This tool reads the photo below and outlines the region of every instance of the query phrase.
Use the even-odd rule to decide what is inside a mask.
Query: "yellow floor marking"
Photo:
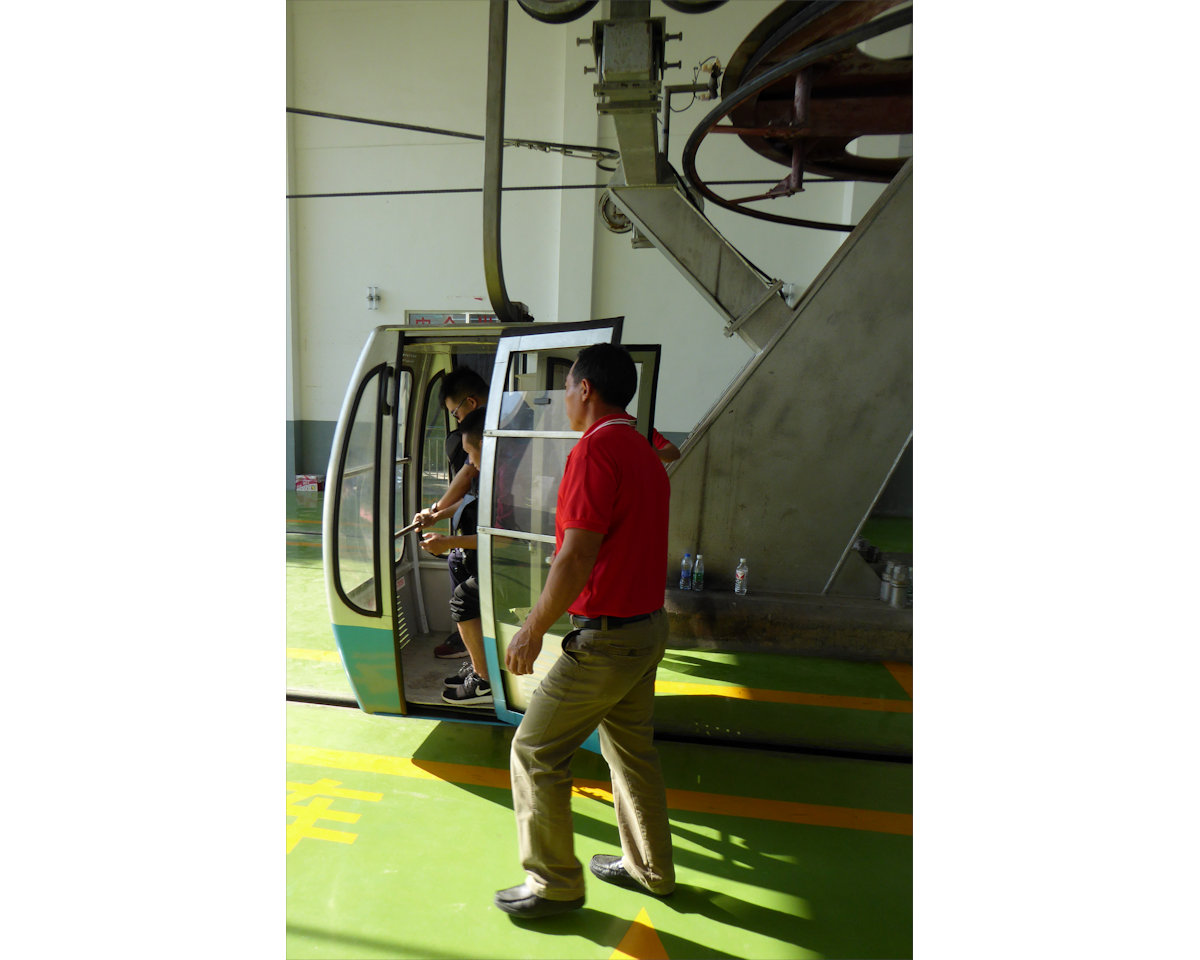
[[[669,809],[820,826],[826,826],[902,835],[912,835],[912,814],[717,794],[686,790],[666,789]],[[352,770],[507,789],[512,789],[508,770],[480,766],[449,763],[294,745],[288,744],[285,755],[288,762],[334,769]],[[606,782],[575,779],[573,794],[612,803],[611,785]]]
[[[341,663],[341,657],[337,651],[332,651],[302,648],[286,647],[286,658],[293,659]]]
[[[288,762],[331,768],[434,780],[443,780],[456,783],[511,789],[510,776],[507,770],[479,766],[429,761],[365,753],[296,746],[288,744],[287,749]]]
[[[286,546],[314,547],[319,548],[323,545],[319,542],[314,543],[312,542],[307,542],[288,540],[286,542]]]
[[[718,696],[756,701],[901,713],[912,713],[912,702],[906,700],[826,695],[740,687],[665,681],[656,681],[655,694],[698,696]]]
[[[884,662],[884,665],[909,696],[912,697],[913,689],[912,665],[907,663],[891,662]]]
[[[324,521],[320,520],[315,520],[295,518],[288,518],[287,523],[295,523],[319,525]]]
[[[323,778],[311,784],[291,781],[286,782],[288,806],[298,804],[300,800],[320,796],[363,800],[377,802],[382,800],[383,794],[372,791],[361,791],[343,788],[339,789],[342,782]]]
[[[347,831],[333,830],[314,826],[317,820],[330,820],[343,823],[356,823],[361,815],[357,813],[331,809],[333,798],[345,798],[378,802],[384,797],[381,793],[340,788],[341,782],[323,778],[312,784],[287,781],[286,815],[295,818],[287,827],[286,835],[287,845],[286,853],[290,853],[302,839],[309,839],[352,844],[358,835]]]
[[[646,909],[642,908],[628,931],[618,945],[610,960],[670,960],[651,922]]]
[[[290,853],[302,839],[315,839],[349,844],[353,844],[358,835],[349,832],[317,827],[313,824],[319,819],[331,820],[347,823],[354,823],[360,818],[359,814],[328,809],[332,803],[331,799],[318,797],[311,800],[307,805],[301,806],[287,805],[287,814],[296,818],[292,823],[287,825],[286,835],[287,847],[286,852]]]

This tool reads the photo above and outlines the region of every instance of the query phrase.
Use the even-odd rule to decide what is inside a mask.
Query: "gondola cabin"
[[[572,324],[472,324],[449,327],[381,326],[372,332],[357,363],[335,431],[326,483],[323,549],[325,583],[334,634],[355,698],[364,712],[518,724],[533,689],[561,652],[561,638],[571,629],[565,616],[548,634],[532,675],[515,677],[502,668],[506,646],[540,593],[554,548],[556,490],[568,452],[581,434],[571,429],[564,408],[565,378],[580,350],[593,342],[620,342],[621,318]],[[443,681],[461,662],[436,658],[432,650],[456,630],[449,609],[451,583],[446,558],[432,556],[419,547],[420,531],[407,530],[415,514],[445,493],[450,481],[444,443],[454,425],[439,395],[443,377],[463,366],[474,369],[489,383],[478,506],[478,567],[484,640],[494,703],[468,707],[445,703]],[[629,347],[639,373],[639,388],[628,410],[650,442],[659,357],[658,346]],[[449,533],[448,520],[432,529]]]

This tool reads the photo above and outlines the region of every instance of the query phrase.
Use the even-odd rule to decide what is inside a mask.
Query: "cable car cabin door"
[[[334,635],[351,687],[361,709],[369,713],[407,714],[400,664],[400,649],[408,640],[408,628],[397,606],[393,578],[404,574],[396,564],[404,559],[407,537],[397,536],[404,524],[404,479],[408,475],[403,426],[412,387],[412,373],[401,366],[404,334],[396,328],[376,328],[359,358],[335,431],[327,477],[323,519],[323,555],[326,591]]]
[[[519,724],[533,691],[561,653],[561,641],[571,628],[566,614],[548,630],[531,675],[515,676],[503,668],[507,647],[542,591],[555,547],[555,512],[557,492],[567,455],[582,434],[571,429],[564,407],[566,375],[582,347],[599,342],[620,342],[620,318],[585,328],[551,332],[506,331],[498,345],[485,422],[478,533],[479,583],[484,640],[496,716],[508,723]],[[640,347],[632,352],[639,370],[639,388],[634,400],[639,417],[638,429],[649,437],[656,389],[659,347]],[[585,746],[598,751],[598,740],[594,732]]]

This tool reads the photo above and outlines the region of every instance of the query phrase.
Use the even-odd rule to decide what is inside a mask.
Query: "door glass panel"
[[[576,442],[575,438],[565,439],[533,437],[497,437],[493,481],[492,527],[551,536],[555,536],[555,511],[558,490],[568,454]]]
[[[490,538],[493,606],[499,663],[503,663],[509,643],[538,599],[549,571],[549,563],[554,551],[554,544],[495,535]],[[561,648],[561,640],[572,628],[565,613],[545,634],[541,653],[535,662],[532,674],[517,677],[504,670],[505,698],[509,709],[524,711],[533,690],[556,660]]]
[[[558,348],[550,351],[529,351],[514,353],[509,360],[501,402],[499,430],[570,431],[571,427],[565,411],[565,388],[566,376],[580,348]]]
[[[377,615],[379,611],[375,577],[374,509],[376,490],[377,421],[379,386],[382,368],[370,375],[360,393],[346,441],[343,472],[339,479],[337,537],[337,573],[342,592],[349,603],[360,611]]]

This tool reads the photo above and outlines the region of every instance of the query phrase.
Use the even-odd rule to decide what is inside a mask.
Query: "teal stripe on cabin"
[[[368,713],[401,713],[401,708],[395,659],[395,647],[391,630],[376,628],[333,624],[332,629],[353,691],[361,709]]]

